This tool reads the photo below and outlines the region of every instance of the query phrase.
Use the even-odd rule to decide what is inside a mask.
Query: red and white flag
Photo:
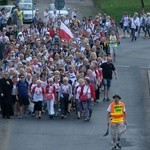
[[[62,22],[61,23],[59,33],[59,37],[65,39],[69,41],[72,37],[73,39],[73,35],[70,29]]]

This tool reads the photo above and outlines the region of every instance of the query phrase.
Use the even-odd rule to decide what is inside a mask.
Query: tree
[[[0,4],[3,5],[7,5],[8,4],[8,0],[0,0]]]
[[[141,5],[144,10],[144,0],[141,0]]]

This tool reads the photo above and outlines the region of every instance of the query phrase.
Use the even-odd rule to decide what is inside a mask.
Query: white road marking
[[[117,67],[124,68],[128,68],[137,67],[135,66],[122,65],[115,65]],[[150,69],[150,66],[140,66],[136,68],[145,69]]]

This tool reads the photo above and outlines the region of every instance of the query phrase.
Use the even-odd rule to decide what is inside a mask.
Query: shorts
[[[126,130],[126,125],[123,123],[119,123],[121,124],[111,124],[111,133],[112,137],[116,137],[116,135],[122,136],[120,135],[123,134]]]
[[[34,107],[35,111],[42,111],[42,101],[37,101],[39,102],[34,102]]]
[[[123,28],[123,32],[127,31],[128,33],[129,31],[129,27],[128,26],[124,26]]]
[[[21,105],[28,106],[29,104],[29,96],[27,95],[21,96],[23,95],[18,95],[18,98],[19,106],[23,106]]]
[[[111,86],[111,79],[103,79],[104,89],[108,88],[106,89],[109,90]]]
[[[116,53],[116,47],[111,45],[110,46],[110,54]]]
[[[13,106],[17,101],[16,98],[16,95],[12,95],[12,102]]]

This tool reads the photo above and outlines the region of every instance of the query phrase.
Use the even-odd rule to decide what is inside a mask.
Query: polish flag
[[[68,40],[69,41],[72,37],[73,39],[73,35],[69,28],[62,22],[61,23],[59,31],[59,36],[60,38]]]

